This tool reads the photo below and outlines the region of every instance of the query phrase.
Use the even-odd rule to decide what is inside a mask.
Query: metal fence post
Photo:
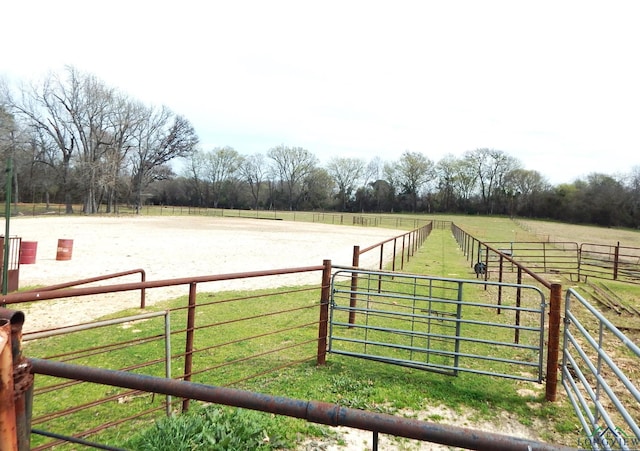
[[[545,397],[546,401],[555,402],[557,394],[558,370],[561,312],[562,285],[554,282],[551,286],[549,314],[549,323],[546,379],[546,392]]]
[[[187,322],[185,352],[185,362],[183,380],[187,381],[191,381],[191,377],[193,360],[194,338],[195,332],[196,294],[197,284],[194,282],[189,285],[189,296],[188,301]],[[189,399],[184,399],[182,407],[183,412],[187,411],[189,407]]]
[[[331,260],[323,260],[323,267],[320,306],[320,312],[318,334],[317,365],[323,365],[326,363],[327,341],[328,331],[329,311],[331,272]]]
[[[13,387],[13,368],[11,344],[11,326],[9,320],[2,318],[0,321],[0,422],[0,449],[5,450],[17,450],[17,433]]]
[[[0,335],[1,374],[0,393],[0,412],[0,449],[6,449],[22,451],[28,451],[30,447],[31,424],[33,391],[33,376],[30,362],[22,356],[22,327],[24,323],[24,315],[21,311],[10,310],[2,308],[0,312],[0,324],[2,324]],[[15,440],[16,448],[7,446]],[[13,435],[7,443],[8,434]]]
[[[355,324],[355,310],[357,298],[356,293],[358,286],[358,277],[356,272],[353,272],[351,279],[351,287],[350,304],[349,321],[348,319],[349,324]],[[356,245],[353,249],[352,266],[358,269],[359,265],[360,247]]]
[[[397,241],[397,237],[395,237],[393,241],[393,247],[392,266],[392,271],[395,271],[396,269],[396,257]]]

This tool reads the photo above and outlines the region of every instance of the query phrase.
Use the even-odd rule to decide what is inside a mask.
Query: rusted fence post
[[[358,286],[358,277],[356,272],[353,272],[351,278],[350,310],[348,320],[349,324],[355,324],[355,308],[357,304],[357,298],[356,293]],[[353,249],[352,266],[357,269],[359,266],[360,246],[355,245]]]
[[[546,392],[545,397],[546,401],[552,402],[556,401],[557,391],[559,354],[561,314],[562,285],[554,282],[551,286],[549,313],[549,321],[547,361],[546,382]]]
[[[24,314],[18,311],[0,308],[0,450],[11,450],[26,451],[30,450],[31,421],[33,392],[33,376],[30,362],[22,356],[22,327],[24,323]]]
[[[18,450],[17,439],[17,433],[14,398],[13,387],[13,369],[11,343],[11,326],[9,320],[4,318],[0,318],[0,449],[9,451]]]
[[[395,237],[393,241],[393,245],[392,264],[392,271],[395,271],[396,269],[396,255],[397,241],[397,237]]]
[[[143,287],[141,290],[141,309],[145,309],[146,305],[146,289]],[[145,282],[146,280],[146,272],[143,270],[141,270],[141,282]]]
[[[331,281],[331,260],[323,260],[323,267],[321,292],[318,337],[317,360],[317,365],[324,365],[326,362],[327,343],[328,331],[329,311],[330,293],[331,289],[330,285]]]
[[[189,286],[188,308],[187,315],[186,344],[185,345],[185,359],[183,380],[190,381],[191,377],[193,362],[194,340],[195,330],[196,296],[197,284],[192,282]],[[183,399],[182,410],[185,413],[189,407],[189,399]]]
[[[620,242],[617,242],[617,244],[614,249],[614,253],[613,272],[613,280],[617,280],[618,278],[619,259],[620,251]]]

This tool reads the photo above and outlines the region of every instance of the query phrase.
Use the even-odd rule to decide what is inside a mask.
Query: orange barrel
[[[58,242],[56,257],[56,260],[71,260],[72,255],[73,243],[73,239],[59,239]]]
[[[19,264],[36,264],[37,245],[38,243],[34,241],[21,241],[19,255]]]

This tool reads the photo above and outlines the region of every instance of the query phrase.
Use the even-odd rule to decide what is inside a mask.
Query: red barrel
[[[19,254],[19,264],[36,264],[37,245],[38,243],[34,241],[21,241],[20,249]]]
[[[73,243],[73,239],[59,239],[58,242],[56,257],[56,260],[71,260],[72,255]]]

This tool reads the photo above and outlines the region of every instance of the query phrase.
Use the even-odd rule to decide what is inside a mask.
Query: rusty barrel
[[[32,241],[21,241],[19,255],[19,264],[36,264],[37,246],[38,242]]]
[[[58,239],[58,243],[56,256],[56,260],[71,260],[73,247],[73,239]]]

